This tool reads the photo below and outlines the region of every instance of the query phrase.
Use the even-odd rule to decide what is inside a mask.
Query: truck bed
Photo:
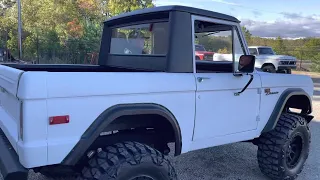
[[[121,67],[115,67],[107,66],[95,65],[67,64],[17,64],[11,63],[13,64],[1,64],[3,65],[17,69],[24,71],[36,71],[57,72],[153,72],[152,70],[140,69]]]

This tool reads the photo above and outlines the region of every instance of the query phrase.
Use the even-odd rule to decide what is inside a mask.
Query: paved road
[[[238,144],[233,144],[196,151],[184,154],[178,157],[172,159],[176,169],[180,180],[253,180],[251,179],[268,180],[260,171],[257,162],[256,155],[257,147],[248,143],[236,143]],[[311,151],[303,171],[297,180],[316,180],[320,179],[320,141],[316,140],[320,137],[320,76],[318,77],[313,77],[315,86],[314,101],[314,114],[316,120],[311,123],[312,140]],[[29,176],[29,180],[49,180],[41,175],[30,172]]]

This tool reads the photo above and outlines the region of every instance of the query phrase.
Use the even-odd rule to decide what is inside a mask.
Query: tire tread
[[[89,161],[89,167],[85,167],[82,172],[82,175],[78,177],[78,180],[97,180],[103,175],[108,177],[107,180],[113,180],[117,178],[118,168],[122,165],[127,163],[132,166],[140,164],[145,159],[150,159],[155,165],[160,166],[168,166],[168,176],[171,178],[168,180],[176,180],[177,176],[175,171],[169,160],[157,150],[150,147],[144,144],[136,142],[124,142],[122,143],[118,143],[112,146],[109,146],[99,152],[96,156],[92,157]],[[139,178],[142,180],[144,178]]]
[[[284,153],[281,147],[289,138],[290,134],[296,127],[301,126],[307,126],[308,133],[310,134],[309,127],[308,129],[307,123],[303,117],[294,114],[284,113],[280,117],[275,129],[267,133],[261,135],[259,139],[258,150],[258,154],[257,154],[259,166],[263,174],[264,174],[275,180],[288,180],[295,179],[302,170],[302,167],[299,171],[295,176],[290,176],[286,175],[284,167],[281,163],[281,161],[284,157]],[[310,135],[309,137],[309,144],[310,142]]]

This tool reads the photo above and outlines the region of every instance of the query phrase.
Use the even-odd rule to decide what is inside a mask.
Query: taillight
[[[23,103],[21,100],[20,105],[20,125],[19,138],[22,142],[23,140],[23,116],[24,118],[23,113]]]

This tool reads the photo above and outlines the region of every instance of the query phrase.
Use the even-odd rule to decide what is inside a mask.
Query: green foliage
[[[107,18],[105,14],[110,14],[115,15],[120,13],[153,6],[152,0],[132,0],[128,1],[124,0],[38,0],[22,0],[23,42],[23,59],[32,61],[39,59],[41,63],[83,63],[87,55],[99,52],[102,32],[102,22]],[[17,33],[18,22],[17,21],[17,9],[16,0],[0,0],[5,7],[0,10],[0,47],[8,47],[16,58],[18,54]],[[110,13],[107,13],[109,9]],[[54,62],[49,60],[54,60]]]
[[[282,38],[281,37],[277,37],[273,44],[273,47],[272,45],[274,52],[275,50],[276,54],[287,54],[286,47]]]
[[[247,42],[248,44],[251,40],[252,34],[250,32],[245,26],[242,26],[242,32],[244,35]]]
[[[226,49],[226,51],[230,53],[232,48],[232,46],[231,37],[215,36],[206,36],[205,37],[206,33],[202,34],[197,34],[198,38],[197,39],[199,44],[200,44],[207,48],[205,49],[208,51],[217,52],[220,50]]]
[[[108,3],[108,11],[109,17],[115,16],[120,14],[123,13],[128,12],[139,9],[153,7],[154,5],[152,2],[152,0],[109,0]]]
[[[219,48],[218,53],[225,54],[229,54],[230,53],[226,47],[222,49],[220,49]]]

